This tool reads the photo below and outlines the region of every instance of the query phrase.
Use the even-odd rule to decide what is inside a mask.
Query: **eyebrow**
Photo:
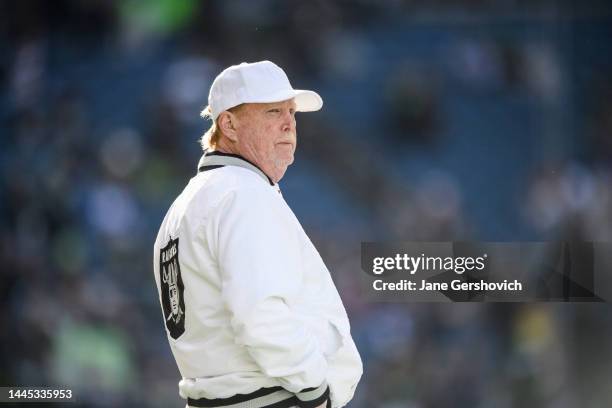
[[[275,103],[265,108],[266,111],[272,109],[282,109],[286,107],[285,106],[285,105],[279,103]],[[296,110],[297,108],[297,106],[295,105],[291,105],[287,107],[286,108],[292,110],[290,109]]]

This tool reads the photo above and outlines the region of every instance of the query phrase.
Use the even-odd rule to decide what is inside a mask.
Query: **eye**
[[[276,108],[271,108],[273,109],[270,109],[266,112],[271,113],[280,113],[280,109]]]

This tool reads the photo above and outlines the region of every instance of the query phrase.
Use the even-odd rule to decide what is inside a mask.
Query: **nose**
[[[296,127],[296,123],[295,116],[287,110],[284,115],[283,120],[282,128],[283,132],[295,132]]]

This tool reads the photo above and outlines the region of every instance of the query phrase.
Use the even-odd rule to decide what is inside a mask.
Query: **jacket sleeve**
[[[318,406],[327,398],[329,391],[325,380],[328,368],[327,363],[317,339],[306,328],[290,307],[292,300],[299,295],[302,278],[300,255],[301,251],[299,237],[290,212],[282,200],[274,196],[275,192],[252,187],[231,192],[218,207],[216,224],[217,244],[216,250],[222,281],[222,299],[232,314],[231,322],[237,344],[244,345],[264,374],[277,379],[285,389],[296,394],[302,407]]]

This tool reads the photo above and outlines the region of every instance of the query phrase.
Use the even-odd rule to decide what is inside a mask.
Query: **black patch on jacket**
[[[166,326],[172,338],[176,339],[184,333],[185,329],[185,315],[184,292],[184,286],[180,269],[178,248],[179,239],[170,240],[166,246],[160,250],[160,264],[159,269],[161,289],[162,304]]]

